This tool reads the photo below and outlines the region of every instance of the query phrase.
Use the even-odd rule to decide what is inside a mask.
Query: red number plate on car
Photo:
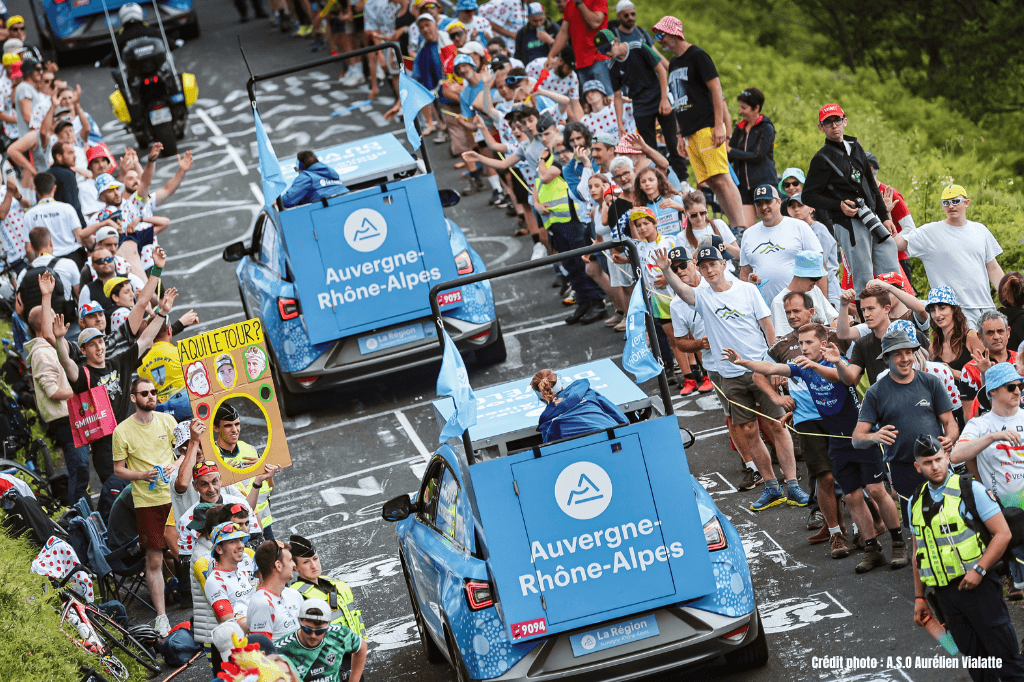
[[[438,305],[441,306],[449,305],[462,302],[462,289],[454,291],[438,294],[437,299]]]
[[[512,638],[515,640],[547,633],[545,618],[540,618],[533,620],[511,625]]]

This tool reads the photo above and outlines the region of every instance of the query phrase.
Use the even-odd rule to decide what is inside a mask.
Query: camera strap
[[[830,157],[832,151],[826,146],[822,146],[822,156],[838,177],[846,181],[852,185],[853,183],[847,178]],[[833,233],[836,225],[840,225],[846,229],[849,235],[851,246],[856,246],[856,238],[852,223],[853,222],[848,220],[849,226],[837,222],[833,219]],[[833,194],[837,193],[831,180],[825,185]]]

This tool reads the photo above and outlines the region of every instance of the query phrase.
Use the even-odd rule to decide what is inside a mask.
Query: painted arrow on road
[[[358,480],[358,487],[351,487],[339,486],[319,491],[322,498],[328,506],[337,506],[345,503],[346,499],[345,495],[367,497],[379,495],[383,494],[383,488],[373,476],[367,476]]]

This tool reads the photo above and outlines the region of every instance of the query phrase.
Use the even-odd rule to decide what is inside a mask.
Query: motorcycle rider
[[[162,38],[160,31],[144,22],[144,13],[140,5],[136,3],[130,3],[121,7],[118,13],[121,27],[116,36],[118,49],[122,51],[131,40],[144,37]]]

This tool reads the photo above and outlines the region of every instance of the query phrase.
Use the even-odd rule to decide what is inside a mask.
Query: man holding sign
[[[806,507],[810,498],[797,481],[792,438],[780,420],[785,412],[771,400],[764,385],[754,380],[755,374],[746,368],[720,362],[721,390],[732,425],[736,447],[752,459],[765,482],[765,488],[761,496],[750,508],[759,511],[784,503],[794,506]],[[697,267],[707,284],[693,287],[681,281],[670,268],[666,251],[659,251],[656,257],[669,285],[684,302],[695,308],[702,318],[713,357],[721,357],[723,349],[728,346],[740,348],[742,357],[761,359],[766,356],[769,345],[776,341],[770,311],[756,286],[747,282],[731,280],[725,277],[725,261],[719,250],[713,246],[703,246],[696,252]],[[775,444],[779,462],[786,479],[785,491],[778,483],[768,452],[760,437],[755,409],[767,415],[766,427]]]

